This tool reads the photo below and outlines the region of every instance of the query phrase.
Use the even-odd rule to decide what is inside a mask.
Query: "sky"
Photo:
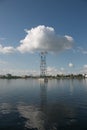
[[[42,51],[46,51],[48,52],[46,57],[47,69],[48,75],[53,74],[53,75],[60,74],[68,74],[72,73],[76,74],[83,73],[87,74],[87,35],[87,1],[85,0],[0,0],[0,75],[10,73],[14,75],[29,75],[33,74],[34,75],[38,75],[40,72],[40,52]]]

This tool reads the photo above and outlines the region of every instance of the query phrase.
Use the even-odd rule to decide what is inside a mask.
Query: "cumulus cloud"
[[[74,41],[72,37],[67,35],[63,36],[61,36],[57,34],[56,33],[54,29],[55,28],[50,27],[47,27],[43,25],[39,25],[41,26],[38,26],[29,30],[26,30],[27,35],[26,35],[24,39],[19,42],[21,43],[20,46],[17,47],[17,51],[18,49],[21,53],[30,52],[43,51],[54,52],[59,52],[72,48],[73,43]]]
[[[67,65],[71,68],[74,67],[74,64],[70,63]]]
[[[15,51],[14,47],[10,46],[3,47],[0,43],[0,53],[5,54],[9,53],[13,53]]]

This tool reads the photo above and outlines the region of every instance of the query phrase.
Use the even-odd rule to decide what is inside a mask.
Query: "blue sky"
[[[47,62],[48,70],[50,74],[53,73],[55,74],[60,73],[87,73],[87,35],[87,1],[85,0],[0,0],[0,43],[1,47],[0,54],[0,74],[6,73],[19,74],[35,74],[39,73],[40,59],[39,53],[38,52],[32,53],[28,52],[22,53],[18,51],[14,51],[14,47],[15,48],[19,47],[21,43],[19,42],[25,38],[27,34],[24,30],[26,30],[24,29],[30,30],[41,25],[43,25],[46,27],[52,27],[55,31],[55,33],[63,37],[63,36],[67,35],[72,37],[74,41],[73,47],[67,50],[61,51],[59,52],[61,53],[53,53],[48,52],[47,58]],[[13,52],[14,53],[3,53],[9,48],[3,49],[6,47],[13,47],[11,48]]]

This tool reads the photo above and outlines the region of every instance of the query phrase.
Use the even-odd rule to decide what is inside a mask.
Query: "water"
[[[45,83],[36,79],[26,79],[28,80],[22,79],[10,80],[4,79],[0,79],[0,130],[78,130],[76,129],[83,130],[87,130],[87,79],[77,80],[76,79],[72,80],[69,79],[65,80],[59,80],[53,79],[48,81],[48,83]]]

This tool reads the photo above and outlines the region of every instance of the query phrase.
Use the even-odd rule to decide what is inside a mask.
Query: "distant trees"
[[[74,74],[65,75],[61,74],[60,76],[58,73],[56,77],[59,78],[70,78],[74,79],[75,78],[80,78],[78,79],[82,78],[85,78],[85,76],[81,74],[74,75]]]
[[[70,74],[66,75],[62,74],[58,74],[55,76],[51,75],[45,76],[49,79],[81,79],[86,78],[86,76],[82,74],[76,74],[78,75]],[[39,76],[30,76],[26,75],[22,76],[12,76],[14,75],[7,73],[9,74],[4,75],[0,75],[0,78],[5,79],[16,79],[20,78],[24,79],[33,78],[42,78]]]
[[[11,77],[12,79],[12,75],[8,73],[6,76],[6,77],[10,79]]]

